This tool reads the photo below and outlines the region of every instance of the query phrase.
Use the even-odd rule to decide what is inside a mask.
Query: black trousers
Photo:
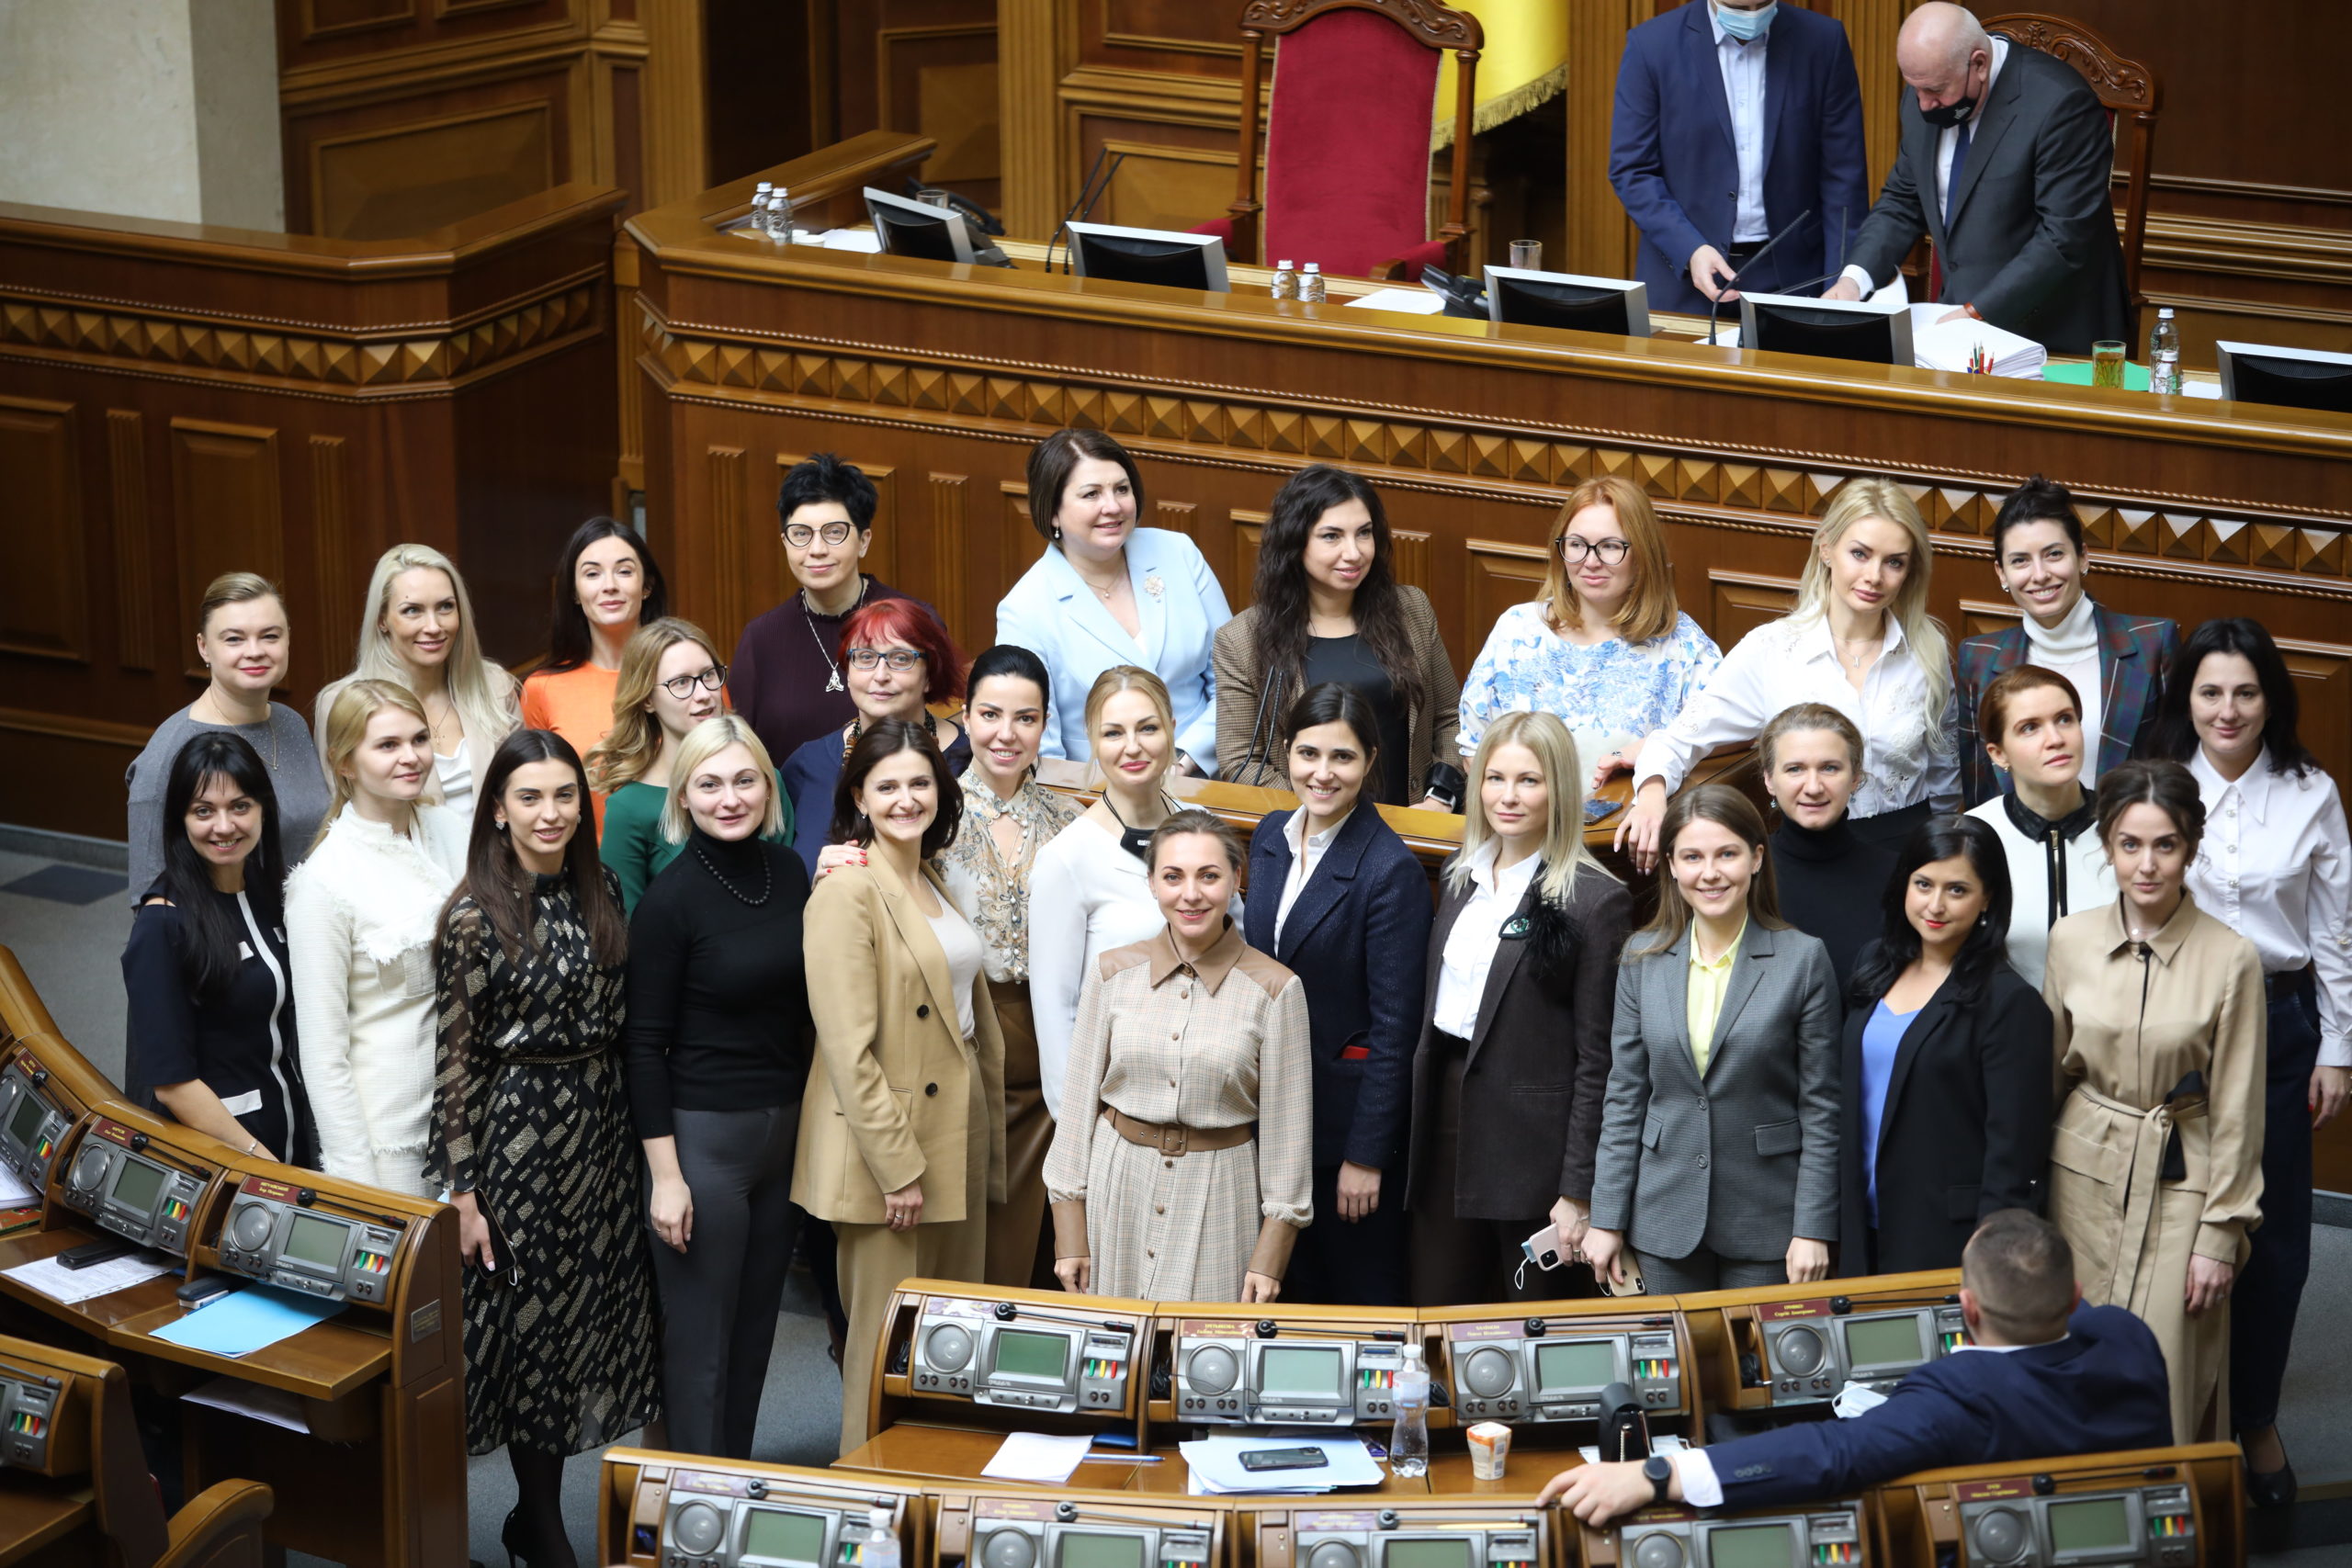
[[[1282,1287],[1281,1301],[1321,1304],[1403,1305],[1407,1303],[1407,1227],[1403,1171],[1384,1170],[1377,1209],[1353,1224],[1340,1219],[1336,1197],[1340,1166],[1317,1167],[1313,1172],[1313,1223],[1298,1235]]]
[[[2231,1417],[2233,1431],[2260,1429],[2275,1423],[2301,1299],[2310,1269],[2312,1209],[2313,1156],[2308,1093],[2320,1045],[2315,993],[2310,971],[2271,976],[2267,1025],[2267,1058],[2261,1225],[2252,1234],[2250,1257],[2231,1292]]]
[[[1456,1190],[1462,1080],[1466,1062],[1466,1044],[1447,1038],[1451,1049],[1438,1075],[1434,1104],[1415,1112],[1430,1117],[1427,1144],[1428,1175],[1408,1215],[1410,1305],[1431,1306],[1566,1299],[1599,1293],[1588,1266],[1566,1261],[1548,1273],[1529,1263],[1521,1274],[1522,1242],[1550,1224],[1548,1211],[1527,1216],[1495,1218],[1459,1215]]]
[[[673,1117],[679,1168],[692,1196],[692,1235],[683,1255],[654,1235],[650,1242],[663,1318],[662,1384],[670,1448],[678,1452],[749,1459],[793,1247],[796,1211],[789,1200],[799,1108],[797,1104],[730,1112],[676,1109]]]

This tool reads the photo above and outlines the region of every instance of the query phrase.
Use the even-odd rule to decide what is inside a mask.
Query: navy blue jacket
[[[1284,830],[1294,812],[1276,812],[1261,820],[1250,844],[1244,933],[1250,945],[1274,957],[1301,977],[1308,996],[1314,1098],[1314,1165],[1328,1169],[1346,1161],[1385,1170],[1401,1168],[1406,1144],[1412,1058],[1423,1020],[1426,956],[1433,908],[1428,878],[1411,852],[1367,799],[1352,811],[1309,875],[1275,942],[1276,915],[1294,860]]]
[[[1710,307],[1689,281],[1689,259],[1704,243],[1728,254],[1737,211],[1738,165],[1727,98],[1706,0],[1693,0],[1629,32],[1615,90],[1609,178],[1642,236],[1636,269],[1653,309],[1703,314]],[[1871,209],[1858,75],[1844,25],[1830,17],[1783,5],[1775,13],[1766,40],[1763,192],[1768,234],[1776,234],[1809,209],[1815,216],[1758,263],[1750,290],[1819,292],[1824,281],[1800,289],[1804,281],[1832,271]]]
[[[2165,1364],[2154,1337],[2143,1322],[2123,1307],[2083,1306],[2074,1312],[2065,1340],[2008,1352],[1964,1351],[1945,1356],[1911,1371],[1884,1404],[1854,1419],[1807,1423],[1707,1448],[1729,1508],[1769,1506],[1844,1495],[1922,1470],[2170,1446],[2172,1427]]]

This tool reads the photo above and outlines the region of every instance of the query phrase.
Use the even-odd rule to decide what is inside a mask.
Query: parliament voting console
[[[1924,1472],[1878,1489],[1881,1532],[1896,1568],[1936,1568],[1940,1562],[1969,1568],[2175,1568],[2242,1562],[2244,1558],[2242,1472],[2239,1449],[2230,1443],[2035,1461],[2031,1466],[1976,1466]]]
[[[1419,1320],[1409,1309],[1277,1305],[1264,1317],[1246,1307],[1165,1304],[1154,1328],[1155,1348],[1170,1374],[1164,1419],[1182,1424],[1351,1427],[1393,1419],[1392,1392],[1407,1342],[1427,1345]],[[1433,1428],[1452,1425],[1444,1408],[1432,1406],[1429,1425]],[[1161,1419],[1162,1398],[1156,1388],[1151,1404],[1155,1419]]]
[[[616,1448],[603,1456],[598,1527],[599,1563],[627,1563],[632,1568],[857,1568],[872,1508],[886,1506],[898,1528],[907,1568],[918,1568],[927,1519],[927,1503],[919,1487],[890,1478]]]
[[[1644,1509],[1602,1529],[1582,1529],[1583,1559],[1594,1568],[1611,1563],[1617,1568],[1838,1568],[1868,1564],[1866,1511],[1860,1500],[1844,1500],[1806,1506],[1728,1513],[1702,1513],[1676,1504]]]
[[[1358,1505],[1342,1494],[1307,1503],[1291,1499],[1263,1499],[1269,1506],[1250,1515],[1257,1568],[1555,1568],[1558,1562],[1553,1511],[1536,1506],[1533,1498],[1381,1498]]]
[[[964,1568],[1221,1568],[1225,1562],[1227,1509],[1204,1500],[1150,1503],[1123,1493],[1047,1498],[1031,1494],[988,1495],[943,1500],[934,1560],[938,1568],[960,1562]]]
[[[1457,1425],[1492,1420],[1512,1426],[1568,1425],[1580,1441],[1599,1419],[1602,1392],[1613,1382],[1633,1387],[1655,1430],[1691,1428],[1699,1413],[1694,1359],[1682,1315],[1667,1301],[1638,1303],[1601,1300],[1426,1309],[1419,1315],[1423,1329],[1436,1334],[1442,1350],[1432,1373],[1449,1387]]]
[[[1827,1404],[1850,1382],[1881,1393],[1890,1392],[1908,1372],[1969,1341],[1957,1297],[1958,1270],[1838,1281],[1843,1291],[1826,1292],[1820,1283],[1686,1295],[1679,1299],[1706,1377],[1710,1407],[1784,1410]]]
[[[62,1041],[34,1036],[11,1039],[0,1057],[0,1164],[4,1164],[38,1193],[48,1189],[52,1168],[72,1130],[98,1104],[115,1098],[114,1089]]]
[[[403,1233],[397,1216],[379,1214],[313,1189],[254,1173],[239,1184],[218,1237],[217,1262],[221,1269],[318,1297],[380,1305],[387,1302],[392,1264]]]
[[[1005,1429],[1093,1430],[1109,1422],[1139,1423],[1143,1412],[1143,1350],[1153,1308],[1148,1302],[910,1279],[893,1294],[877,1352],[881,1375],[875,1379],[869,1416],[874,1431],[910,1416]]]

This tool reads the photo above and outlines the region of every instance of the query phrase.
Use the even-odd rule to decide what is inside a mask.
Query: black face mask
[[[1939,130],[1951,128],[1971,119],[1977,107],[1978,99],[1970,96],[1930,109],[1923,109],[1920,114],[1927,124]]]

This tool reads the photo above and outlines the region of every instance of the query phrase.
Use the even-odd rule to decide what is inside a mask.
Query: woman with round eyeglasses
[[[1569,726],[1580,757],[1594,761],[1594,783],[1628,768],[1642,739],[1671,721],[1703,685],[1722,658],[1716,646],[1677,604],[1663,532],[1647,495],[1625,479],[1604,475],[1576,487],[1563,505],[1552,531],[1544,587],[1539,598],[1503,612],[1471,669],[1461,699],[1458,749],[1469,758],[1495,717],[1510,711],[1553,713]]]
[[[672,761],[678,743],[700,723],[725,711],[729,668],[716,660],[708,636],[690,621],[666,616],[642,626],[631,637],[622,657],[609,733],[586,759],[589,779],[605,801],[600,859],[618,878],[625,908],[632,912],[651,880],[681,854],[684,846],[662,836],[660,825],[671,782]],[[780,794],[781,842],[790,842],[793,820],[788,799]]]
[[[954,777],[972,761],[969,738],[956,721],[927,712],[928,705],[956,701],[965,694],[964,665],[948,633],[933,613],[917,602],[899,598],[869,604],[844,621],[837,655],[855,713],[847,725],[806,742],[782,763],[781,773],[794,813],[794,844],[813,878],[824,866],[834,795],[844,760],[867,727],[889,717],[927,725]]]
[[[776,504],[786,564],[797,591],[744,627],[729,665],[729,695],[735,708],[761,737],[771,756],[784,760],[818,735],[838,729],[856,715],[839,655],[846,618],[858,609],[906,596],[861,569],[872,544],[879,492],[863,470],[825,451],[793,466],[783,479]]]

